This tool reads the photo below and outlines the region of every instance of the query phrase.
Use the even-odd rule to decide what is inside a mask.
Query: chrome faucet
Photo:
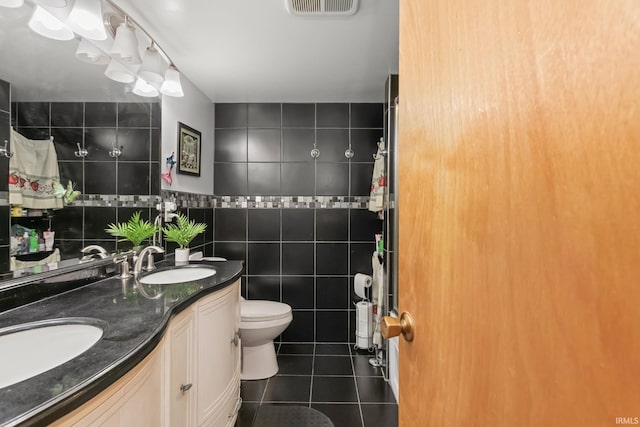
[[[81,253],[83,254],[82,260],[86,260],[93,259],[94,256],[97,256],[101,258],[106,258],[108,255],[107,250],[102,247],[98,245],[90,245],[81,249]],[[97,251],[95,253],[92,251]]]
[[[146,270],[148,271],[154,269],[153,258],[152,254],[157,253],[163,253],[164,249],[158,246],[151,245],[144,248],[138,255],[134,268],[134,276],[137,280],[142,270],[142,266],[146,255],[148,259]]]
[[[122,279],[127,279],[132,276],[131,275],[129,271],[128,255],[127,254],[123,254],[113,258],[114,264],[121,264],[121,272],[119,277]]]

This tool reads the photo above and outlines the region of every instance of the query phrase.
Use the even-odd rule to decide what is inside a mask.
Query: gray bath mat
[[[332,421],[324,414],[314,409],[301,406],[279,405],[262,405],[258,408],[253,425],[253,427],[334,427]]]

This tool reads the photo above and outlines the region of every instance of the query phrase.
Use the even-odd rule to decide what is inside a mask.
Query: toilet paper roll
[[[366,298],[366,289],[370,287],[372,283],[372,277],[368,275],[360,273],[357,273],[354,277],[354,291],[358,297],[362,298]]]
[[[372,347],[372,339],[369,337],[356,336],[356,345],[358,348],[365,349]]]
[[[372,308],[373,304],[370,302],[361,301],[356,304],[356,332],[355,330],[357,336],[371,336],[373,331],[372,324]]]

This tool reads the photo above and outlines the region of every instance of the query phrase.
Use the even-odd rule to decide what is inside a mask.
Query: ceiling
[[[300,17],[289,14],[283,0],[113,0],[116,4],[147,30],[185,76],[213,102],[379,102],[384,100],[384,84],[387,74],[398,72],[398,0],[361,0],[356,15],[340,17]],[[104,68],[80,62],[73,57],[78,41],[63,42],[46,39],[30,31],[26,26],[31,8],[25,7],[20,10],[0,8],[0,78],[12,82],[15,98],[22,100],[106,100],[139,99],[127,88],[104,77]]]

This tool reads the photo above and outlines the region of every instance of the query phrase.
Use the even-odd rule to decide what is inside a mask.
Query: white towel
[[[382,347],[383,339],[380,327],[380,323],[385,309],[384,304],[384,271],[383,264],[380,259],[377,251],[374,251],[372,258],[372,268],[373,272],[372,279],[372,297],[374,316],[374,323],[375,325],[373,337],[373,345],[379,348]]]
[[[60,182],[57,156],[53,142],[49,140],[32,140],[24,137],[12,129],[11,134],[11,149],[13,153],[9,163],[9,202],[13,205],[21,205],[26,208],[45,209],[63,209],[63,202],[61,198],[57,198],[54,193],[56,184]]]
[[[368,208],[370,211],[377,212],[379,219],[384,219],[384,196],[386,184],[385,167],[384,156],[381,154],[384,149],[384,143],[382,139],[378,144],[378,149],[376,155],[373,156],[375,160],[370,193],[369,207]]]

